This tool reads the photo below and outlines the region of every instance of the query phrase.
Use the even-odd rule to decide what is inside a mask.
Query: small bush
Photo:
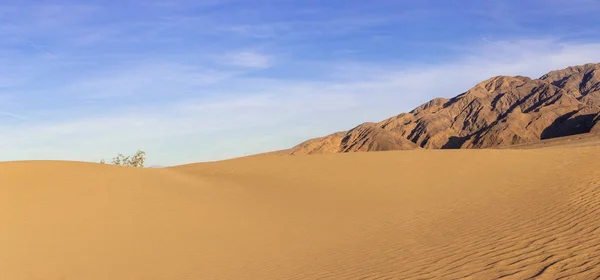
[[[115,165],[125,166],[138,167],[142,168],[143,167],[145,162],[146,154],[144,151],[139,150],[132,156],[124,156],[123,154],[119,154],[114,158],[113,158],[111,163]],[[101,165],[106,163],[105,159],[100,161]]]

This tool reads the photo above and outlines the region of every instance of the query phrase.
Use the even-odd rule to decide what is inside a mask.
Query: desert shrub
[[[117,156],[112,159],[111,163],[115,165],[125,166],[138,167],[144,167],[145,160],[146,156],[146,154],[144,151],[138,150],[134,155],[130,156],[126,156],[120,153]],[[100,161],[101,165],[106,163],[105,159]]]

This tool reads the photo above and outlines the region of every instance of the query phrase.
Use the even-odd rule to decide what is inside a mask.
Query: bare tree
[[[147,154],[143,151],[139,150],[132,156],[124,156],[124,155],[120,153],[115,157],[113,158],[111,163],[115,165],[126,166],[136,167],[140,167],[140,168],[144,167],[146,155]],[[100,161],[101,165],[106,163],[105,159]]]

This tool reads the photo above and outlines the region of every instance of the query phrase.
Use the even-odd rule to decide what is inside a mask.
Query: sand
[[[0,280],[137,279],[455,279],[461,278],[480,279],[596,279],[600,273],[600,147],[592,145],[515,150],[422,150],[303,156],[262,156],[160,169],[137,169],[78,162],[0,162]]]

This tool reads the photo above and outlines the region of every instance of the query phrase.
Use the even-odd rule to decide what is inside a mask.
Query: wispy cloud
[[[341,17],[333,18],[329,17],[303,20],[294,20],[278,21],[267,23],[260,23],[228,24],[221,28],[224,31],[251,38],[266,38],[295,39],[308,37],[341,36],[357,32],[368,30],[388,24],[391,22],[399,20],[398,17],[378,16],[373,16],[357,13],[358,14],[344,15]]]
[[[17,114],[6,111],[0,111],[0,115],[7,116],[13,118],[24,120],[28,119],[27,118],[27,117]]]
[[[109,68],[90,75],[86,75],[70,82],[58,91],[68,97],[76,97],[85,99],[94,98],[135,97],[150,98],[158,96],[167,96],[173,98],[187,94],[192,90],[220,82],[243,73],[235,70],[223,70],[211,68],[206,68],[192,64],[161,62],[140,62],[135,65],[121,67],[117,70]]]
[[[218,57],[217,60],[220,63],[226,65],[237,66],[247,68],[267,68],[271,66],[273,62],[273,57],[254,51],[240,51],[238,52],[232,52]]]

